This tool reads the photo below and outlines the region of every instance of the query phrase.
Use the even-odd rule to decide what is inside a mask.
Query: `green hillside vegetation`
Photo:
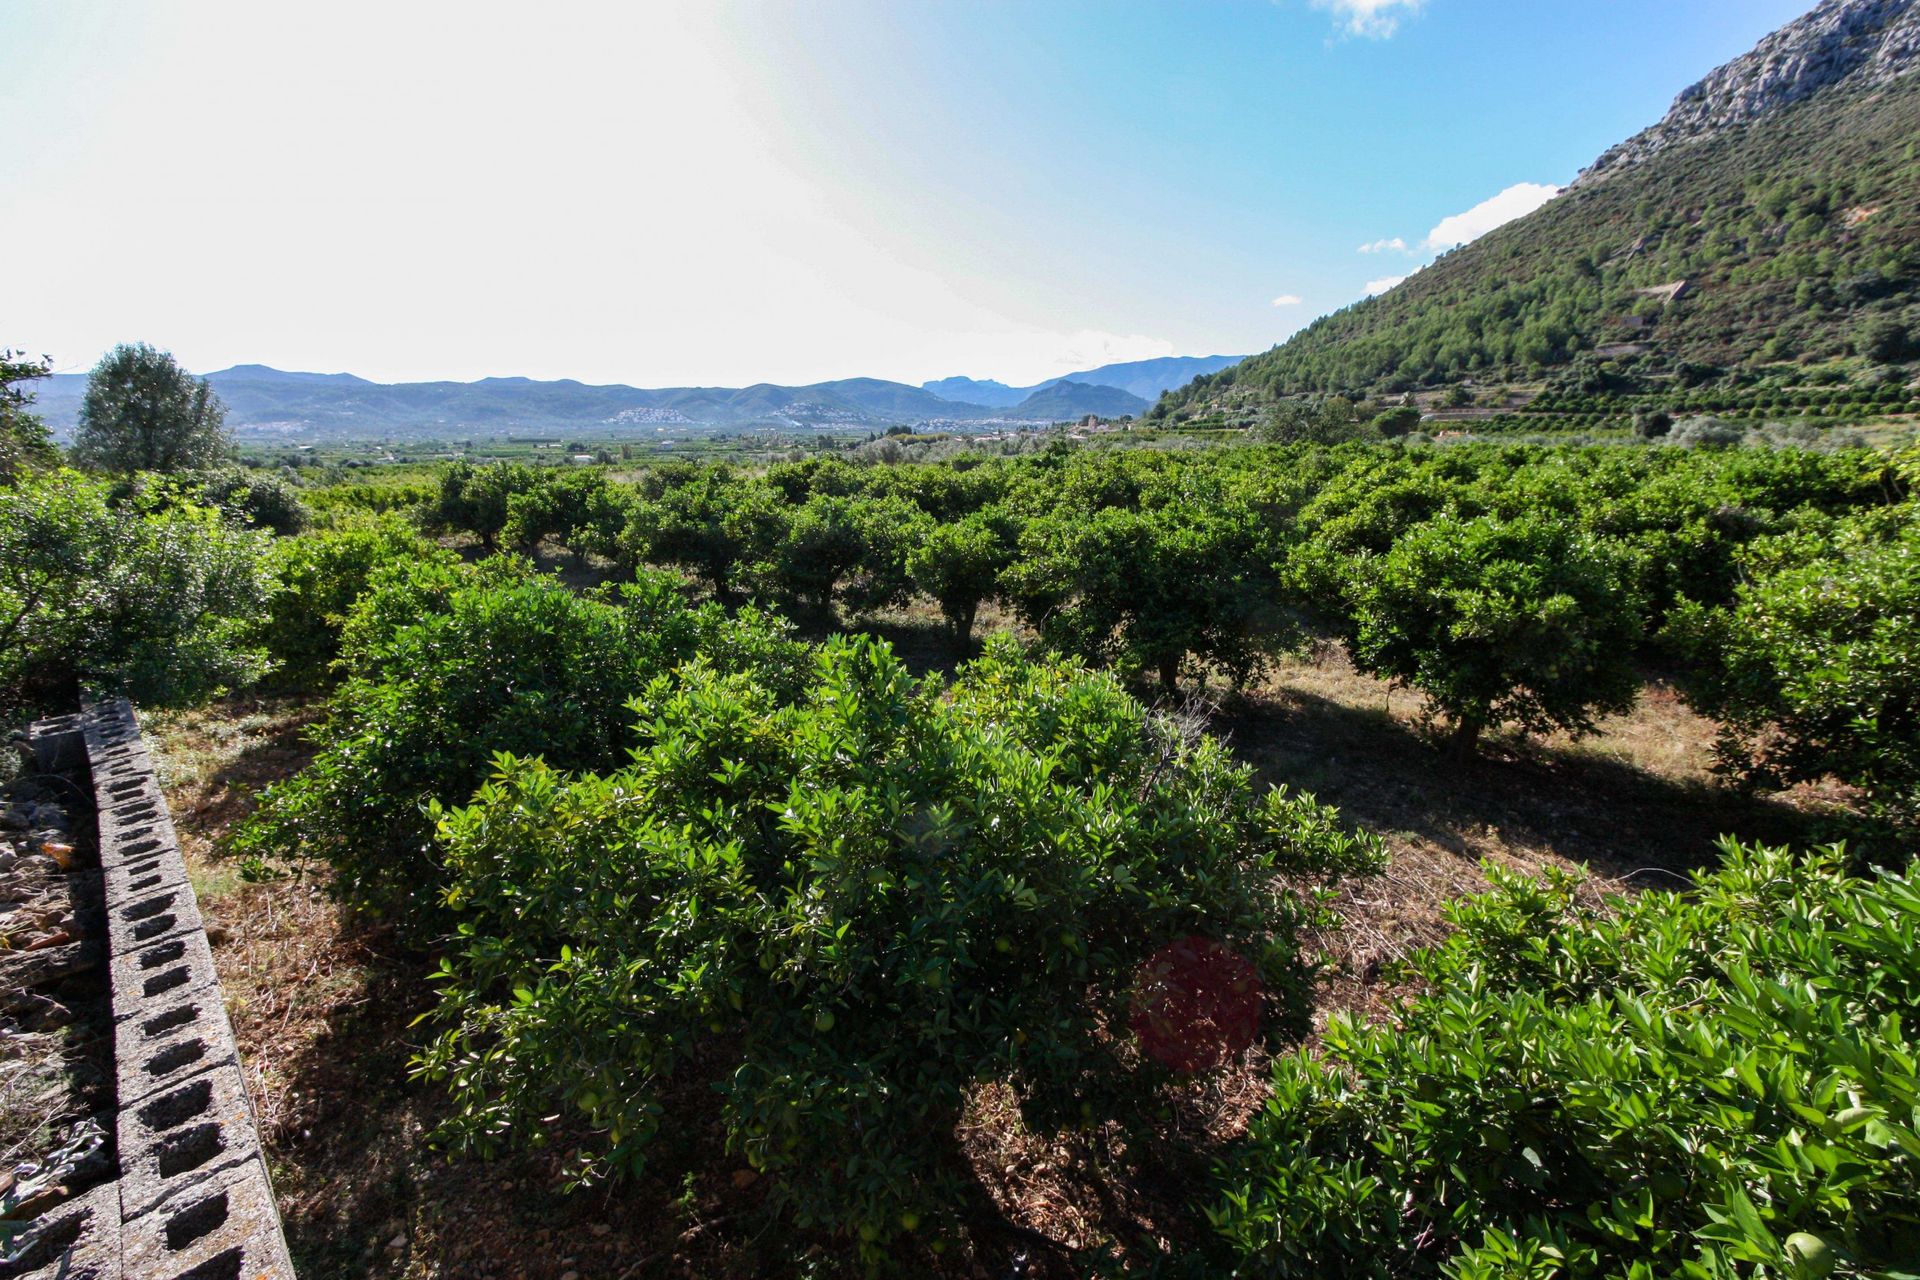
[[[1541,209],[1441,258],[1397,288],[1320,320],[1280,346],[1168,393],[1154,415],[1188,418],[1260,408],[1283,396],[1404,392],[1470,380],[1479,385],[1538,382],[1603,348],[1645,345],[1645,353],[1621,352],[1615,365],[1583,370],[1581,391],[1623,393],[1718,383],[1750,386],[1760,364],[1854,358],[1889,365],[1920,354],[1920,78],[1911,75],[1876,93],[1814,98],[1736,131],[1661,153],[1640,166],[1573,188]],[[1682,281],[1688,291],[1672,303],[1640,291]]]

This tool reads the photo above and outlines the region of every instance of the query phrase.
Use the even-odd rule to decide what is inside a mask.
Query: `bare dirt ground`
[[[558,1130],[544,1148],[491,1162],[446,1158],[428,1145],[441,1101],[407,1078],[408,1057],[423,1033],[409,1024],[430,1006],[429,959],[400,952],[375,928],[343,918],[316,877],[246,883],[215,846],[261,785],[294,772],[308,756],[301,735],[317,711],[299,700],[234,699],[197,712],[147,718],[185,851],[201,896],[296,1259],[306,1276],[574,1280],[810,1274],[847,1250],[830,1236],[797,1236],[759,1212],[767,1187],[724,1150],[713,1092],[692,1079],[674,1104],[650,1173],[634,1185],[563,1194],[560,1170],[574,1135]],[[1712,860],[1716,836],[1805,844],[1841,797],[1810,793],[1750,799],[1721,788],[1710,775],[1713,727],[1655,682],[1632,710],[1583,743],[1491,741],[1479,760],[1446,757],[1421,730],[1416,698],[1355,672],[1336,649],[1283,664],[1256,688],[1221,699],[1210,722],[1267,781],[1312,791],[1388,842],[1393,868],[1341,896],[1342,927],[1319,939],[1333,964],[1319,994],[1318,1012],[1381,1013],[1395,993],[1392,961],[1444,934],[1444,903],[1484,885],[1483,860],[1524,870],[1588,863],[1601,886],[1678,886],[1686,869]],[[1062,1144],[1025,1131],[1003,1092],[981,1089],[958,1134],[982,1204],[998,1210],[1003,1226],[954,1238],[938,1259],[923,1245],[900,1251],[901,1266],[930,1275],[1002,1277],[1025,1251],[1034,1277],[1085,1274],[1088,1267],[1022,1232],[1118,1258],[1135,1274],[1206,1229],[1194,1199],[1210,1157],[1262,1102],[1263,1060],[1258,1052],[1191,1087],[1160,1133],[1129,1141],[1113,1131]],[[919,671],[949,668],[958,654],[935,620],[919,611],[876,624]],[[983,616],[982,632],[1006,620]]]

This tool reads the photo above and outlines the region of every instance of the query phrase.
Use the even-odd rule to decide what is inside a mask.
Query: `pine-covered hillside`
[[[1479,386],[1538,382],[1587,354],[1650,380],[1684,369],[1691,380],[1743,366],[1857,356],[1881,365],[1920,357],[1920,74],[1920,1],[1831,0],[1681,95],[1665,121],[1610,152],[1572,187],[1537,211],[1443,257],[1393,290],[1321,319],[1283,344],[1168,394],[1154,413],[1179,418],[1242,414],[1286,395],[1398,392],[1472,381]]]

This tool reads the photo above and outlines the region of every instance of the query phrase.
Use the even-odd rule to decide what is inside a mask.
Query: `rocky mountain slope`
[[[1581,362],[1614,362],[1632,378],[1718,378],[1774,362],[1814,363],[1855,355],[1895,361],[1920,355],[1920,74],[1920,0],[1829,0],[1685,93],[1665,122],[1607,153],[1583,180],[1533,213],[1452,251],[1386,293],[1322,318],[1281,345],[1168,394],[1153,410],[1159,417],[1247,419],[1278,398],[1336,392],[1358,395],[1471,383],[1478,387],[1559,379]]]
[[[1678,95],[1668,114],[1657,124],[1603,154],[1577,181],[1592,181],[1644,161],[1669,148],[1707,138],[1819,94],[1846,87],[1868,89],[1884,85],[1920,66],[1920,0],[1825,0],[1808,14],[1767,37],[1747,54],[1719,68]]]

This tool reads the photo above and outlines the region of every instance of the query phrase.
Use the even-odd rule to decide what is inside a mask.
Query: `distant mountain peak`
[[[1011,386],[1003,382],[965,377],[949,377],[921,384],[924,390],[943,399],[997,407],[1010,407],[1022,404],[1035,394],[1067,381],[1084,386],[1117,389],[1149,403],[1167,391],[1179,388],[1195,378],[1234,364],[1244,357],[1215,355],[1164,357],[1110,364],[1049,379],[1025,387]]]
[[[1834,88],[1868,88],[1883,85],[1920,67],[1920,0],[1824,0],[1810,12],[1766,37],[1751,51],[1722,66],[1680,93],[1662,121],[1607,151],[1575,181],[1587,184],[1638,164],[1671,147],[1696,142]]]

